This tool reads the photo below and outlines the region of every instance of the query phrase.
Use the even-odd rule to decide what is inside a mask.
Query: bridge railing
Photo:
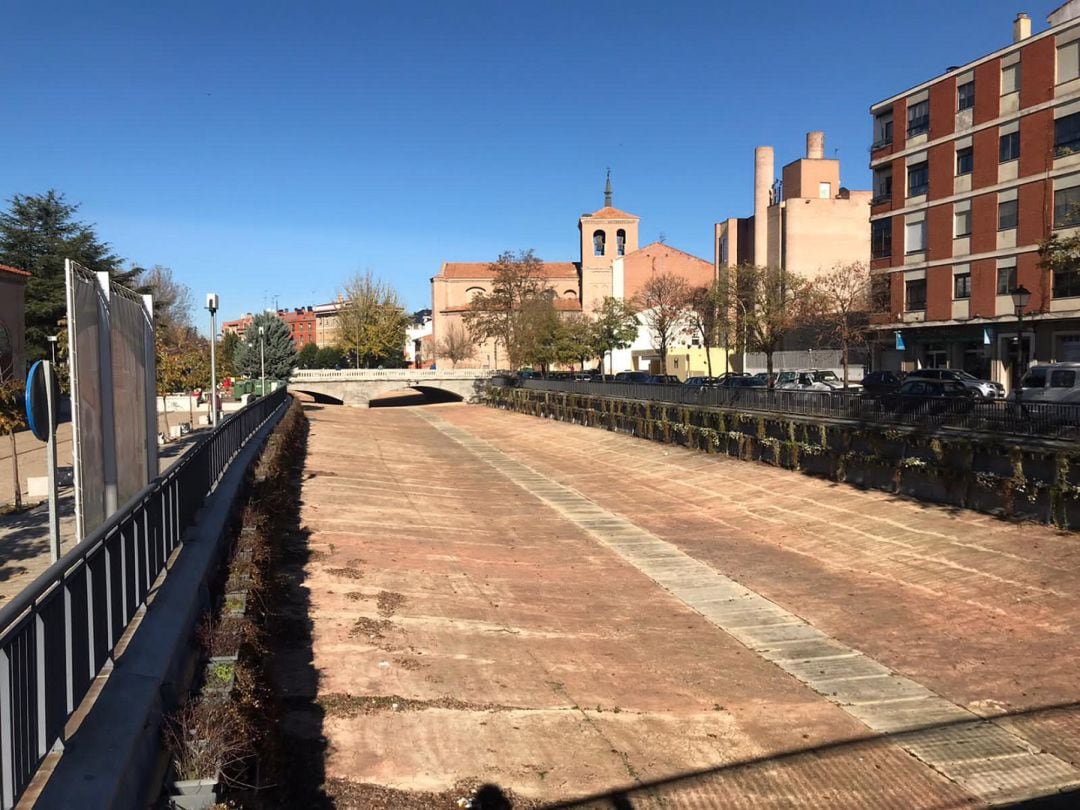
[[[13,808],[48,752],[61,740],[66,722],[85,697],[96,676],[112,658],[115,647],[148,594],[207,495],[213,491],[236,456],[259,429],[286,406],[286,393],[281,389],[231,415],[167,471],[138,493],[103,525],[67,553],[0,610],[0,808]]]
[[[309,369],[295,370],[290,377],[291,382],[339,380],[344,381],[389,380],[448,379],[484,379],[492,377],[496,372],[491,369],[454,369]]]

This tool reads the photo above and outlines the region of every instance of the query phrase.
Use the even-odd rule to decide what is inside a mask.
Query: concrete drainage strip
[[[881,735],[886,735],[903,749],[983,801],[994,804],[1051,794],[1080,784],[1080,770],[991,720],[984,719],[817,629],[794,614],[731,579],[628,520],[594,503],[580,492],[533,470],[485,441],[433,414],[417,411],[416,415],[583,530],[709,621]]]

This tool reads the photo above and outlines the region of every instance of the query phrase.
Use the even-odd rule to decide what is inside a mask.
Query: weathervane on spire
[[[607,175],[604,196],[604,203],[605,207],[612,207],[612,199],[611,176],[610,166],[607,169]]]

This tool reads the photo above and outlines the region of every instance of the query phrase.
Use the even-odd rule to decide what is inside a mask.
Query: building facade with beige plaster
[[[773,148],[766,145],[755,148],[754,213],[748,218],[725,218],[714,225],[714,264],[718,270],[748,264],[778,268],[812,278],[837,265],[857,262],[870,263],[869,215],[872,191],[852,191],[841,185],[840,160],[826,158],[824,133],[816,131],[806,134],[806,156],[784,166],[778,179],[775,174]]]
[[[953,367],[999,382],[1009,389],[1031,362],[1080,361],[1080,272],[1053,273],[1040,265],[1039,242],[1054,232],[1067,236],[1080,233],[1080,3],[1073,0],[1049,15],[1049,28],[1033,36],[1029,16],[1020,13],[1014,21],[1012,43],[872,105],[871,161],[875,190],[871,221],[873,271],[878,310],[871,319],[878,332],[881,365],[888,368]],[[1020,286],[1030,293],[1020,330],[1013,294]]]
[[[547,286],[553,293],[554,304],[560,312],[581,312],[591,316],[608,296],[632,301],[653,273],[670,272],[683,277],[693,286],[709,284],[715,277],[713,263],[659,242],[639,247],[639,217],[613,207],[610,177],[604,191],[604,206],[594,212],[582,214],[578,220],[580,260],[576,262],[545,262],[543,266]],[[437,356],[440,344],[451,329],[464,328],[464,317],[474,296],[491,292],[492,276],[489,262],[444,262],[432,280],[433,345]],[[655,351],[640,344],[646,338],[640,333],[634,348],[618,354],[615,370],[655,368]],[[473,359],[458,363],[459,367],[500,368],[499,347],[491,340],[478,344]],[[445,358],[437,357],[437,364],[450,363]],[[689,369],[681,369],[683,377]]]
[[[0,265],[0,381],[13,378],[21,380],[25,378],[26,367],[25,346],[25,286],[30,274],[16,268]]]

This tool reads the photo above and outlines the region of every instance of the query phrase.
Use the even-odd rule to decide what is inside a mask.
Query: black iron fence
[[[141,491],[82,542],[68,552],[0,610],[0,808],[13,808],[47,753],[61,739],[66,722],[111,657],[117,643],[148,594],[207,495],[214,490],[231,463],[255,433],[287,404],[284,389],[258,400],[226,419],[166,472]]]
[[[680,385],[666,385],[533,379],[517,380],[506,377],[493,378],[493,384],[539,390],[694,406],[717,407],[739,410],[919,426],[952,428],[1054,438],[1080,438],[1080,404],[1026,402],[959,397],[901,397],[893,395],[871,396],[858,394],[855,390],[827,392],[756,388],[714,388]]]

